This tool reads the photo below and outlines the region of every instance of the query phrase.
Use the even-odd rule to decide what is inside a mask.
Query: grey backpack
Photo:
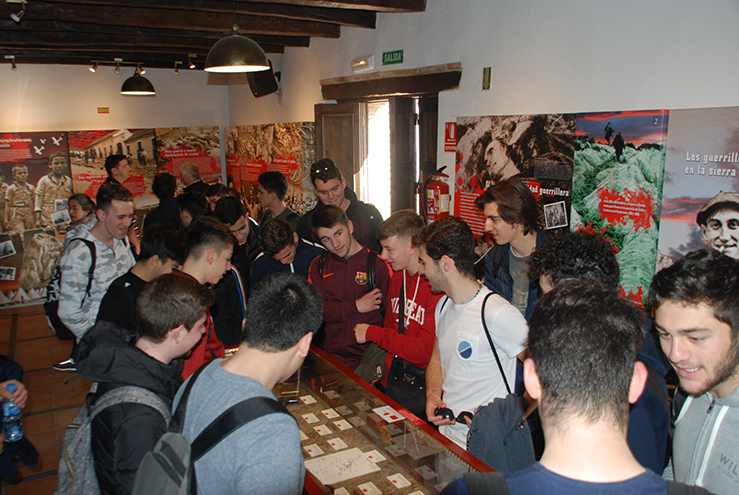
[[[91,424],[96,415],[108,407],[122,403],[136,403],[148,406],[158,411],[169,425],[171,416],[169,409],[161,398],[154,393],[144,388],[133,386],[118,387],[107,392],[95,402],[92,408],[87,404],[83,405],[70,424],[63,437],[62,453],[59,462],[57,490],[54,495],[91,495],[101,493],[96,476],[91,444]],[[98,384],[94,384],[91,392],[95,391]]]
[[[200,373],[208,364],[202,366],[192,375],[184,389],[168,430],[158,441],[153,450],[145,455],[139,466],[133,486],[132,495],[184,495],[197,493],[197,483],[194,466],[195,462],[231,433],[246,424],[260,417],[274,413],[290,414],[280,402],[266,397],[255,397],[237,403],[222,413],[215,419],[189,444],[182,434],[190,391]]]

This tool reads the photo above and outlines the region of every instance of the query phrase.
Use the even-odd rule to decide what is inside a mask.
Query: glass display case
[[[298,421],[306,469],[305,491],[310,494],[367,495],[390,493],[414,495],[439,493],[445,485],[469,471],[492,471],[486,465],[440,434],[432,427],[368,384],[321,350],[313,347],[301,370],[288,381],[277,385],[273,391]]]

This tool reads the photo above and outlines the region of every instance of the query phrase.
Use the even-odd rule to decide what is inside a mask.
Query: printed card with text
[[[314,427],[314,429],[319,435],[323,436],[332,434],[332,430],[326,425],[321,425]]]
[[[344,416],[350,415],[354,413],[353,412],[349,407],[345,406],[339,406],[334,409],[338,412],[338,413]]]
[[[386,460],[386,458],[376,450],[372,450],[370,451],[365,453],[366,458],[372,462],[375,463],[381,462]]]
[[[310,444],[312,445],[307,445],[302,448],[312,457],[315,457],[324,454],[324,451],[316,444]]]
[[[387,422],[392,423],[404,419],[402,415],[401,415],[391,407],[386,405],[384,406],[372,409],[373,412],[375,413]]]
[[[402,474],[398,473],[387,477],[388,482],[393,486],[397,488],[404,488],[411,485],[411,484]]]
[[[316,403],[316,399],[310,395],[307,395],[300,397],[300,400],[306,405],[308,405]]]
[[[307,413],[307,414],[302,415],[303,420],[307,422],[306,423],[310,424],[319,422],[318,418],[315,414],[311,413]]]
[[[338,438],[336,438],[328,440],[328,444],[336,450],[340,450],[348,447],[348,446],[342,439]]]
[[[339,420],[332,423],[340,430],[345,430],[353,428],[353,427],[350,423],[345,420]]]
[[[321,411],[324,416],[328,419],[331,419],[339,417],[339,414],[333,409],[329,408]]]
[[[372,482],[368,482],[360,485],[358,485],[358,490],[359,489],[361,493],[368,495],[381,495],[382,493]]]

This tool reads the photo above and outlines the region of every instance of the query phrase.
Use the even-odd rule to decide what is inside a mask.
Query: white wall
[[[377,70],[413,68],[460,61],[464,70],[459,89],[440,93],[439,126],[439,165],[454,165],[454,154],[443,152],[443,123],[467,115],[521,114],[618,110],[698,108],[739,105],[739,93],[736,89],[739,78],[739,3],[733,0],[698,2],[691,0],[515,0],[427,0],[427,12],[415,14],[378,14],[377,29],[344,28],[340,40],[313,39],[310,48],[289,48],[277,61],[282,73],[281,94],[254,99],[247,86],[229,86],[230,125],[313,120],[313,105],[321,102],[319,79],[351,75],[350,61],[357,56],[375,54]],[[381,67],[381,52],[404,49],[404,64]],[[481,91],[482,69],[492,67],[492,90]]]
[[[175,76],[173,70],[149,69],[144,76],[153,83],[157,93],[156,97],[137,97],[120,95],[120,88],[124,81],[134,73],[132,67],[121,68],[120,74],[114,74],[114,67],[101,67],[93,74],[85,66],[42,65],[24,65],[20,59],[17,71],[10,71],[10,64],[0,64],[0,132],[16,132],[134,128],[149,128],[175,126],[201,126],[212,125],[225,126],[228,122],[228,89],[226,85],[209,84],[209,75],[202,71],[180,70],[179,76]],[[97,107],[109,107],[110,114],[97,114]]]

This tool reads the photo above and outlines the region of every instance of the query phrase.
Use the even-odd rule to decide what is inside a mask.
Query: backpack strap
[[[373,290],[377,287],[376,282],[376,275],[375,266],[377,255],[373,250],[369,250],[367,261],[366,271],[368,279],[368,285],[369,291]]]
[[[327,263],[328,257],[328,251],[326,251],[319,256],[317,269],[318,268],[319,276],[323,277],[324,272],[326,263]]]
[[[166,424],[169,425],[171,418],[170,409],[158,395],[145,388],[136,386],[126,386],[116,388],[105,393],[96,401],[90,411],[90,422],[101,412],[109,407],[117,404],[126,403],[142,404],[152,408],[159,412],[165,420]]]
[[[253,397],[232,406],[221,414],[204,429],[191,444],[191,463],[193,464],[222,440],[236,430],[255,419],[274,413],[282,413],[294,418],[278,401],[265,397]]]
[[[509,395],[512,393],[505,374],[501,364],[501,362],[495,347],[486,322],[485,311],[486,304],[488,299],[495,293],[490,291],[485,297],[482,304],[481,317],[484,330],[488,341],[490,345],[498,367]]]
[[[493,472],[491,473],[468,473],[464,474],[464,479],[469,495],[510,495],[505,478],[505,474],[501,472]]]
[[[192,374],[183,392],[177,407],[170,423],[168,431],[174,433],[181,433],[184,422],[190,392],[196,380],[205,367],[212,363],[212,362],[205,363]]]

